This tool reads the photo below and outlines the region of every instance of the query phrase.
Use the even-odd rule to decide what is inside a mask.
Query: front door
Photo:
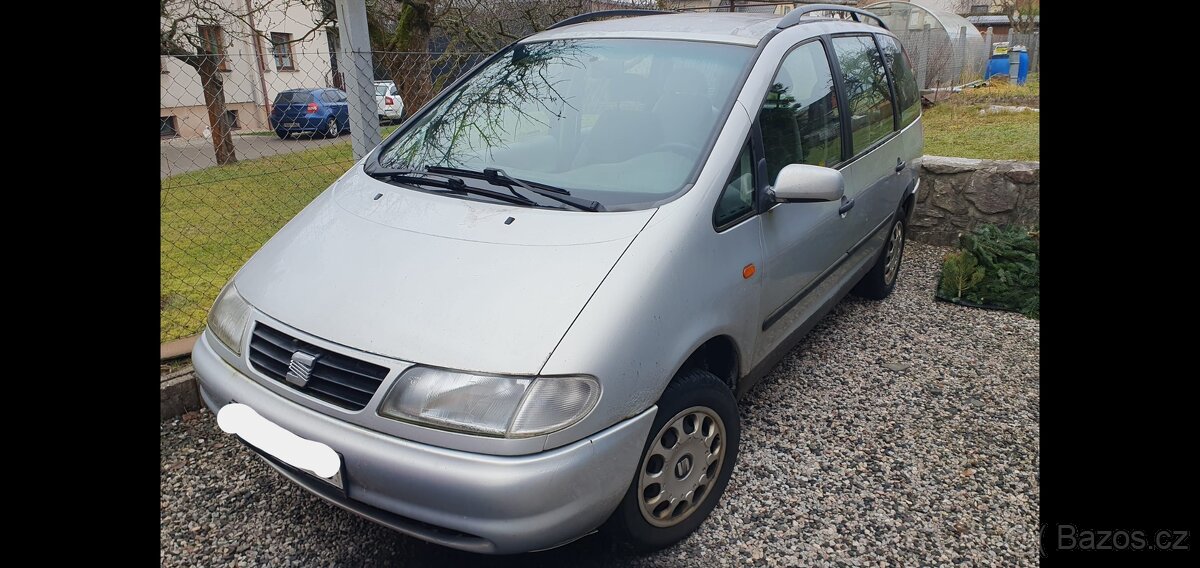
[[[763,333],[755,348],[758,357],[773,350],[818,307],[812,300],[823,295],[813,293],[829,270],[842,258],[852,239],[850,227],[855,221],[857,211],[851,210],[843,217],[839,212],[840,202],[770,204],[761,216],[764,256],[761,314]],[[764,183],[773,184],[780,170],[792,163],[836,167],[842,160],[842,139],[839,109],[827,51],[821,39],[813,39],[796,47],[788,53],[776,74],[758,117],[765,166]]]

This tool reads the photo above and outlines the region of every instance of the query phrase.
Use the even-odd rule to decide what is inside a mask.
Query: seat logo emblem
[[[296,351],[291,357],[286,378],[288,382],[300,388],[307,386],[313,367],[318,356],[309,354],[302,351]]]
[[[681,479],[687,476],[690,472],[692,465],[692,459],[690,455],[689,456],[685,456],[677,462],[675,469],[676,476]]]

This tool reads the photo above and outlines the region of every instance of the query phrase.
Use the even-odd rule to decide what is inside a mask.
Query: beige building
[[[271,3],[253,18],[256,34],[246,23],[234,20],[224,26],[204,26],[194,31],[205,43],[218,46],[217,52],[224,55],[221,74],[223,79],[226,108],[235,131],[266,131],[270,103],[280,91],[295,88],[334,87],[332,59],[337,36],[330,38],[325,28],[313,30],[320,13],[306,8],[299,2]],[[210,126],[200,78],[195,69],[174,57],[162,56],[160,80],[160,137],[202,137]],[[233,11],[245,6],[244,0],[225,0]]]

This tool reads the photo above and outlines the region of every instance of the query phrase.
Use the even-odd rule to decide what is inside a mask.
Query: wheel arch
[[[741,355],[737,345],[732,336],[721,334],[708,339],[692,350],[690,354],[678,368],[672,378],[685,370],[693,368],[703,369],[715,375],[733,391],[736,392],[737,383],[741,373]]]

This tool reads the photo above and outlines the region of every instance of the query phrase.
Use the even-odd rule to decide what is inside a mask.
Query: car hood
[[[236,275],[236,288],[250,304],[270,317],[323,339],[376,354],[429,365],[494,373],[537,373],[602,280],[651,217],[655,210],[599,213],[517,207],[432,194],[385,183],[368,177],[358,164],[277,233]]]

